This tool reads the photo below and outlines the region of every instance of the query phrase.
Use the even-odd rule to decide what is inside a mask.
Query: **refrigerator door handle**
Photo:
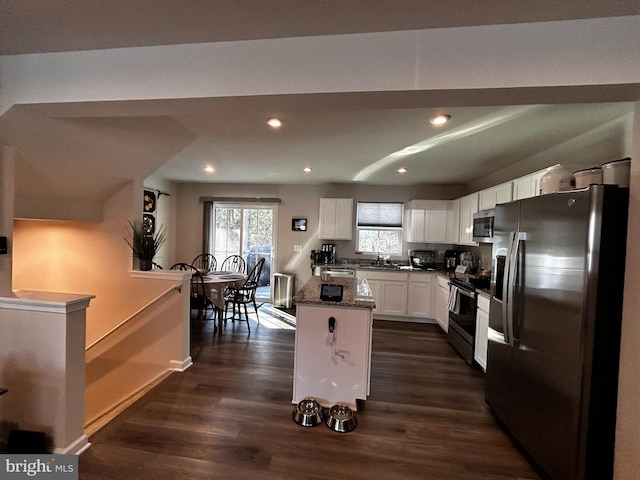
[[[514,342],[513,336],[514,330],[514,308],[515,304],[514,300],[516,275],[518,266],[518,249],[521,236],[520,232],[510,232],[507,256],[505,263],[505,279],[503,285],[503,326],[505,338],[505,342],[513,346]]]
[[[509,325],[510,345],[517,347],[519,344],[519,339],[517,336],[517,328],[516,307],[517,303],[516,298],[517,281],[521,281],[520,276],[523,273],[519,271],[520,264],[521,246],[521,242],[526,240],[526,232],[516,232],[513,243],[513,248],[511,253],[512,257],[512,262],[510,266],[511,270],[510,275],[510,298],[509,321]]]
[[[502,330],[505,344],[510,344],[510,338],[508,324],[509,296],[510,271],[511,251],[513,239],[515,232],[510,232],[507,247],[507,254],[505,258],[502,289],[502,300],[501,304],[502,314]]]

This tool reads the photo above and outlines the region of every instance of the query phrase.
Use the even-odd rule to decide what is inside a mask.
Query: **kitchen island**
[[[293,298],[296,308],[296,327],[294,361],[293,394],[292,403],[296,404],[306,398],[315,398],[324,408],[337,404],[345,404],[356,411],[358,399],[365,400],[369,394],[370,379],[372,325],[372,310],[375,305],[366,279],[335,277],[324,279],[320,277],[312,277]],[[321,294],[323,283],[342,289],[342,297],[323,301]]]

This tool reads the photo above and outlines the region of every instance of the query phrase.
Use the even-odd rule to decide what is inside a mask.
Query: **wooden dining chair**
[[[221,270],[224,271],[240,273],[244,273],[245,269],[245,261],[243,257],[239,255],[229,255],[223,262],[221,266]]]
[[[255,301],[255,297],[259,282],[260,276],[265,260],[263,257],[257,263],[249,274],[244,284],[239,287],[230,287],[226,296],[224,305],[225,321],[226,323],[226,314],[228,310],[228,305],[232,305],[232,321],[235,321],[237,307],[238,319],[241,320],[242,311],[241,307],[244,311],[244,316],[250,333],[249,318],[247,308],[247,304],[253,303],[254,310],[259,324],[258,308]]]
[[[204,282],[203,276],[199,273],[195,267],[188,263],[180,262],[170,266],[170,270],[192,271],[190,295],[190,309],[197,311],[197,319],[198,325],[197,336],[200,338],[202,330],[207,319],[207,310],[211,307],[212,315],[212,319],[214,322],[214,336],[217,331],[216,321],[217,310],[207,293],[207,289]]]
[[[217,261],[214,255],[209,253],[202,253],[194,258],[191,264],[194,268],[202,270],[206,270],[207,272],[211,271],[216,270],[217,265]]]
[[[170,268],[170,270],[179,270],[184,271],[195,270],[195,268],[190,264],[182,262],[180,262],[173,264]]]

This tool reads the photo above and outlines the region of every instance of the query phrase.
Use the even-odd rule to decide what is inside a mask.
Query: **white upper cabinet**
[[[479,194],[476,192],[460,198],[460,233],[459,244],[468,244],[477,245],[477,243],[473,241],[473,214],[478,211],[479,201]]]
[[[448,202],[447,209],[447,224],[446,243],[450,243],[454,244],[459,243],[460,239],[460,199],[456,199]]]
[[[546,169],[539,171],[519,178],[513,181],[513,200],[518,200],[539,195],[540,189],[540,181],[542,177],[546,172]]]
[[[319,239],[348,240],[352,240],[353,224],[353,199],[349,198],[320,198],[320,204],[319,227]]]
[[[406,214],[407,223],[405,227],[405,239],[409,242],[447,242],[447,233],[449,201],[443,200],[412,200],[408,203],[407,216]]]
[[[483,190],[479,192],[479,210],[486,210],[493,209],[496,204],[511,202],[513,199],[513,182],[508,182]]]

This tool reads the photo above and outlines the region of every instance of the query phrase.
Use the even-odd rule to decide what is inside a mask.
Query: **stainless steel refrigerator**
[[[614,441],[628,205],[628,190],[606,185],[593,185],[586,189],[539,196],[497,206],[495,212],[490,316],[485,398],[494,413],[534,464],[555,480],[612,478]]]

